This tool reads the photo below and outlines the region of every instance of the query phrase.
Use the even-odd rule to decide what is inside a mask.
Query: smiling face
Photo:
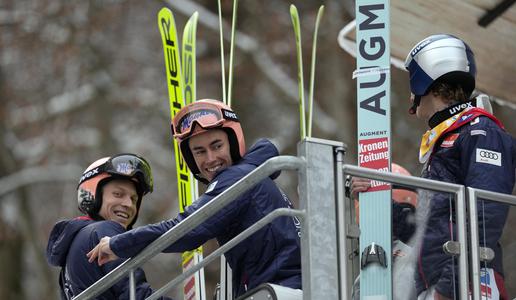
[[[130,180],[116,179],[110,181],[103,187],[102,204],[99,215],[106,220],[114,221],[120,224],[125,228],[132,222],[135,217],[137,210],[138,195],[134,184]]]
[[[212,129],[192,137],[189,140],[189,148],[200,171],[202,177],[211,182],[216,173],[232,165],[233,164],[230,152],[230,146],[227,134],[222,129]]]

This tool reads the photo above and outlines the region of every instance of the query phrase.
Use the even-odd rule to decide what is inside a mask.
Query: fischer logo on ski
[[[195,12],[185,27],[183,46],[183,56],[181,61],[176,28],[174,18],[172,12],[167,8],[162,8],[158,15],[158,24],[162,38],[166,70],[169,99],[171,120],[184,105],[190,103],[195,100],[195,37],[197,18],[198,14]],[[178,186],[178,193],[179,209],[182,213],[186,206],[190,205],[197,196],[197,185],[180,152],[177,141],[173,138]],[[183,289],[185,299],[190,300],[205,300],[204,281],[204,272],[202,269],[184,281]],[[182,258],[183,271],[202,260],[202,246],[192,251],[183,253]],[[185,71],[183,75],[181,71],[181,63]]]

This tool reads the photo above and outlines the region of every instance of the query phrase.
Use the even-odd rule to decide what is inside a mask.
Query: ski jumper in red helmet
[[[206,183],[206,180],[200,176],[200,171],[189,148],[189,138],[200,134],[212,129],[221,129],[225,131],[228,137],[230,148],[230,154],[234,163],[238,162],[244,155],[246,151],[244,136],[239,120],[235,112],[231,108],[220,101],[209,99],[203,99],[192,103],[182,108],[172,120],[172,129],[173,135],[179,144],[179,147],[185,161],[192,172],[195,178]]]

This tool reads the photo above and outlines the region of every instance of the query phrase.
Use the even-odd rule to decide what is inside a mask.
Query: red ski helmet
[[[236,114],[231,108],[220,101],[209,99],[204,99],[192,103],[182,108],[172,120],[172,130],[174,138],[176,139],[184,159],[190,169],[196,178],[202,181],[206,181],[199,175],[200,171],[189,148],[188,142],[189,138],[200,134],[212,129],[221,129],[225,131],[228,137],[230,148],[230,154],[233,162],[236,162],[244,156],[246,150],[244,136],[240,123]]]
[[[392,197],[393,201],[400,203],[406,203],[410,204],[416,208],[418,197],[417,193],[413,190],[403,186],[393,185],[392,188]],[[410,172],[401,166],[395,163],[391,163],[391,172],[403,175],[411,176]]]
[[[150,166],[145,159],[136,155],[128,153],[124,153],[109,157],[105,157],[98,160],[93,163],[83,172],[77,188],[78,205],[78,209],[92,218],[97,220],[102,218],[98,214],[102,205],[102,187],[110,181],[114,179],[128,179],[134,182],[138,196],[136,216],[128,227],[129,230],[137,219],[142,197],[153,190],[153,180]]]
[[[416,191],[407,187],[402,186],[393,184],[392,187],[392,200],[400,204],[406,203],[416,208],[418,199],[418,196]],[[396,173],[401,175],[412,176],[406,169],[395,163],[391,163],[391,172]],[[359,223],[359,205],[358,196],[354,200],[355,214],[356,222]],[[348,183],[351,184],[351,182]]]

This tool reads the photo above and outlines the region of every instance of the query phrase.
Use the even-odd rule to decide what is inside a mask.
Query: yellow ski
[[[158,25],[162,39],[169,99],[171,121],[175,115],[185,104],[185,87],[182,76],[180,54],[175,21],[172,13],[170,9],[163,7],[158,14]],[[179,208],[182,213],[185,207],[191,204],[194,198],[194,191],[196,190],[192,185],[194,180],[180,152],[177,141],[173,139],[178,185],[178,192]],[[196,275],[191,277],[184,282],[184,298],[188,300],[196,300],[205,299],[204,294],[204,283],[200,279],[204,277],[202,272],[198,272]],[[183,267],[187,268],[194,263],[197,249],[189,254],[183,255]],[[195,68],[188,68],[188,75],[195,75]],[[191,83],[196,81],[193,79],[189,83],[188,88],[192,89]],[[188,94],[191,101],[196,94]],[[190,55],[188,59],[192,59],[196,54]],[[189,54],[196,53],[192,50]],[[193,88],[195,90],[195,82]],[[193,31],[194,36],[196,31]],[[191,76],[188,78],[195,78]]]

